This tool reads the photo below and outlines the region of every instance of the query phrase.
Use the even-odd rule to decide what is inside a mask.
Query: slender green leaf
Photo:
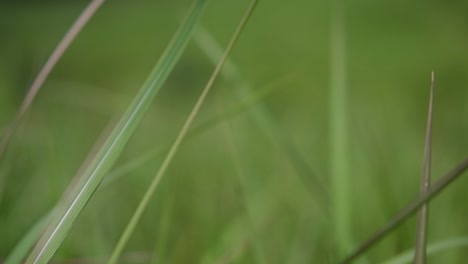
[[[278,125],[278,122],[271,113],[265,104],[260,102],[248,110],[265,136],[274,144],[279,144],[289,160],[307,187],[315,193],[314,197],[318,197],[323,201],[327,201],[327,192],[324,184],[318,176],[318,175],[310,166],[294,144],[287,132]],[[252,101],[255,96],[252,85],[248,81],[243,78],[240,70],[232,60],[228,59],[221,73],[222,76],[233,85],[238,96],[245,101]],[[222,50],[221,46],[211,34],[207,30],[200,26],[194,31],[194,38],[195,42],[211,61],[215,64],[218,57],[222,54]],[[328,208],[328,206],[323,207]]]
[[[87,165],[83,167],[82,172],[77,174],[76,178],[76,182],[72,183],[70,189],[66,192],[59,205],[55,211],[51,222],[31,253],[25,263],[47,263],[53,255],[65,237],[74,221],[99,185],[107,171],[108,171],[119,155],[132,134],[143,115],[145,113],[184,50],[192,31],[200,16],[205,5],[206,0],[198,0],[194,7],[182,26],[171,41],[167,48],[144,84],[119,121],[110,133],[94,156]]]
[[[117,262],[122,251],[128,241],[154,193],[161,180],[172,160],[180,145],[185,138],[191,124],[197,115],[206,98],[206,97],[210,90],[226,59],[233,47],[240,34],[248,20],[256,5],[257,1],[253,0],[250,5],[235,32],[224,53],[211,76],[192,110],[175,140],[158,171],[139,204],[129,223],[123,233],[109,260],[108,264],[113,264]]]
[[[249,204],[247,189],[248,183],[246,173],[241,164],[239,151],[237,149],[233,137],[231,132],[230,134],[230,127],[227,123],[224,128],[225,139],[226,143],[226,149],[232,161],[235,170],[236,180],[236,185],[238,185],[238,190],[242,199],[242,206],[245,213],[245,228],[248,232],[247,236],[252,246],[254,253],[255,263],[268,263],[261,240],[258,234],[259,233],[255,225],[254,218],[254,211],[251,204]]]
[[[239,104],[233,106],[226,109],[226,111],[215,116],[207,120],[190,130],[185,139],[193,138],[214,127],[218,124],[242,112],[256,104],[267,95],[276,89],[283,82],[270,86],[260,90],[249,99],[251,100],[244,100]],[[151,161],[161,157],[169,149],[169,145],[163,147],[159,146],[155,147],[151,150],[138,156],[131,160],[115,168],[105,176],[99,188],[105,187],[136,169]],[[46,220],[44,215],[26,233],[15,246],[6,259],[6,264],[20,264],[22,259],[24,259],[39,237],[41,233],[45,228],[48,222]],[[45,214],[47,216],[51,214],[51,210]]]
[[[5,260],[5,264],[20,264],[31,249],[33,245],[37,240],[46,226],[48,221],[50,220],[50,213],[47,213],[38,220],[33,226],[21,239],[15,246],[15,247],[10,253]]]
[[[345,17],[344,11],[345,1],[338,0],[334,0],[332,6],[330,41],[331,48],[330,61],[330,99],[329,110],[330,116],[329,121],[330,145],[330,162],[329,166],[331,181],[334,226],[338,255],[342,255],[349,250],[352,242],[351,227],[350,171],[348,141],[349,136],[347,115],[348,111],[347,106],[347,93],[346,40]]]

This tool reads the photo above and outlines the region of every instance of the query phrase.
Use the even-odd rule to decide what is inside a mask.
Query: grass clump
[[[138,3],[108,2],[75,41],[52,73],[11,138],[0,165],[0,260],[10,264],[21,263],[29,253],[28,263],[62,262],[109,263],[330,263],[359,261],[401,263],[410,262],[414,254],[451,263],[466,259],[466,253],[458,249],[464,247],[464,208],[456,203],[464,197],[463,183],[446,188],[466,171],[466,144],[459,140],[467,128],[459,107],[465,105],[464,89],[464,52],[463,28],[441,14],[439,6],[405,3],[405,14],[397,2],[386,3],[296,2],[292,4],[271,0],[260,4],[251,23],[229,58],[220,43],[231,35],[228,24],[238,22],[243,2],[212,2],[203,19],[204,28],[198,25],[205,1],[194,3],[194,11],[170,43],[158,64],[122,118],[111,122],[91,152],[87,150],[106,119],[116,115],[113,108],[134,97],[133,89],[153,63],[151,58],[164,49],[164,36],[175,33],[170,23],[185,7],[183,2]],[[79,5],[50,4],[51,9],[1,4],[0,23],[29,17],[0,30],[8,41],[0,43],[0,124],[11,122],[12,106],[21,102],[24,84],[45,55],[40,52],[52,45],[53,32],[63,32],[63,22]],[[447,87],[437,101],[437,125],[435,129],[433,175],[449,171],[418,196],[416,192],[419,155],[425,103],[419,89],[430,69],[437,68],[440,86]],[[415,222],[396,230],[431,199],[430,231],[426,242],[414,244],[415,226],[426,231],[427,225]],[[213,65],[219,65],[196,103],[196,89],[210,74]],[[387,223],[359,247],[357,243],[389,219]],[[433,36],[456,41],[434,43]],[[435,27],[419,14],[430,14]],[[71,182],[70,177],[81,163],[82,167]],[[392,219],[391,215],[398,208],[405,208]],[[0,132],[4,136],[9,126],[2,125]],[[194,45],[189,44],[189,35],[194,37]],[[85,162],[81,162],[85,153],[90,152]],[[449,167],[463,159],[455,169]],[[116,35],[121,41],[107,38]],[[443,191],[435,203],[432,199]],[[390,234],[390,239],[377,243]]]

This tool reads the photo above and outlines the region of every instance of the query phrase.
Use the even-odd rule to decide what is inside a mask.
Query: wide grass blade
[[[410,203],[380,229],[376,232],[367,240],[363,243],[354,251],[339,263],[350,263],[356,259],[382,239],[406,220],[420,208],[424,204],[431,200],[457,178],[462,175],[463,172],[468,169],[468,158],[465,158],[464,160],[448,173],[437,181],[425,194],[421,195]]]
[[[430,186],[431,159],[432,149],[432,134],[433,112],[434,81],[434,71],[431,74],[431,83],[428,113],[426,133],[424,154],[423,171],[421,181],[420,194],[423,195],[429,190]],[[419,210],[418,217],[417,229],[417,233],[415,247],[414,264],[422,264],[426,263],[426,251],[428,223],[428,204],[424,204]]]
[[[141,217],[161,180],[172,160],[181,143],[185,137],[191,124],[198,113],[204,101],[223,65],[250,16],[255,8],[257,1],[253,0],[247,10],[235,32],[224,53],[211,76],[192,110],[175,140],[168,153],[163,161],[161,166],[147,190],[138,206],[129,223],[123,233],[109,260],[108,264],[115,264],[117,261]]]
[[[187,44],[191,33],[200,16],[205,5],[206,0],[198,0],[194,6],[190,14],[185,21],[170,43],[146,81],[121,118],[87,166],[83,168],[82,173],[77,174],[77,181],[71,185],[70,191],[65,194],[54,213],[53,219],[29,256],[26,263],[47,263],[53,255],[65,237],[74,221],[99,185],[107,171],[108,171],[119,155],[132,134],[143,115],[148,108],[181,55]]]
[[[54,67],[58,61],[76,37],[89,20],[99,8],[105,0],[92,0],[65,35],[61,41],[52,53],[32,84],[27,93],[13,121],[7,128],[3,135],[2,139],[0,141],[0,159],[1,159],[10,141],[16,130],[33,101],[38,92]]]

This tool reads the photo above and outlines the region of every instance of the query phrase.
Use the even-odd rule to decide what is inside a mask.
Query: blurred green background
[[[332,263],[338,260],[334,222],[330,207],[330,114],[331,46],[330,35],[331,5],[329,0],[261,1],[231,56],[242,77],[254,90],[255,103],[243,104],[232,83],[220,76],[193,127],[221,115],[222,119],[202,129],[182,146],[124,253],[121,263]],[[421,171],[430,73],[434,69],[436,78],[433,160],[433,179],[440,177],[466,156],[468,147],[468,1],[385,1],[353,0],[345,2],[345,51],[347,98],[348,150],[344,149],[349,164],[352,244],[356,246],[417,196]],[[108,1],[102,6],[54,69],[15,135],[0,166],[0,261],[5,258],[25,232],[58,201],[100,134],[111,119],[121,114],[144,81],[193,1]],[[64,34],[86,5],[88,1],[1,1],[0,6],[0,134],[11,121],[33,79]],[[56,263],[100,263],[110,253],[161,162],[162,156],[157,154],[147,162],[139,164],[96,192],[55,256]],[[201,48],[192,41],[114,168],[119,168],[154,151],[163,151],[173,141],[214,67]],[[468,211],[465,206],[467,179],[461,179],[430,204],[429,243],[466,235]],[[219,0],[210,2],[203,18],[203,26],[225,47],[249,2]],[[366,254],[370,263],[378,263],[414,246],[415,222],[413,218]],[[291,140],[286,145],[297,150],[297,158],[291,158],[281,139],[265,135],[264,130],[250,110],[262,104],[274,119],[275,131],[271,135],[283,135]],[[431,257],[431,263],[463,263],[468,254],[459,247]],[[293,160],[306,161],[310,175],[299,172]],[[325,185],[325,197],[317,191],[315,176]],[[239,105],[242,110],[230,115],[224,114]]]

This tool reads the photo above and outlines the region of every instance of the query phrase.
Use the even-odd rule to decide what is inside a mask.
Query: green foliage
[[[116,125],[112,129],[110,133],[103,133],[103,144],[98,143],[96,153],[91,152],[90,160],[84,163],[83,167],[76,177],[76,181],[73,181],[59,204],[53,211],[51,221],[27,259],[25,263],[47,263],[60,245],[71,227],[76,218],[96,190],[106,173],[110,168],[118,157],[132,134],[143,115],[147,110],[177,61],[181,55],[189,39],[191,31],[199,18],[205,1],[198,1],[191,13],[171,42],[168,47],[132,102]]]
[[[444,2],[372,1],[347,2],[343,7],[344,41],[331,37],[331,1],[261,1],[195,122],[171,163],[122,252],[120,261],[128,263],[334,263],[390,220],[395,213],[417,197],[422,160],[430,72],[434,70],[437,76],[432,173],[434,182],[466,156],[467,107],[468,59],[464,9]],[[44,229],[47,217],[65,191],[72,198],[91,175],[72,178],[106,124],[113,117],[128,117],[130,112],[121,113],[135,96],[135,87],[139,87],[166,46],[192,1],[107,1],[70,47],[48,79],[14,136],[8,150],[0,162],[0,262],[20,263]],[[194,29],[194,43],[179,48],[184,52],[176,66],[159,77],[167,77],[164,89],[155,88],[146,98],[145,113],[132,121],[119,146],[103,142],[100,146],[111,147],[109,159],[102,163],[90,161],[91,166],[103,165],[91,187],[76,208],[79,216],[71,215],[61,235],[68,233],[51,260],[58,263],[73,261],[101,263],[107,261],[143,194],[151,182],[213,68],[248,1],[211,1],[204,13],[203,28]],[[0,3],[0,40],[0,64],[0,136],[5,131],[33,78],[83,7],[83,3],[58,3]],[[435,263],[462,263],[468,256],[465,251],[456,249],[465,245],[467,211],[464,205],[466,179],[460,179],[431,202],[428,230],[428,260]],[[405,264],[414,246],[416,221],[410,219],[364,254],[370,264],[386,259]],[[442,244],[434,243],[444,237],[463,237]],[[54,216],[70,207],[62,201]],[[336,95],[330,88],[347,87]],[[104,137],[117,138],[115,133],[104,133]],[[93,152],[98,160],[105,152]]]

